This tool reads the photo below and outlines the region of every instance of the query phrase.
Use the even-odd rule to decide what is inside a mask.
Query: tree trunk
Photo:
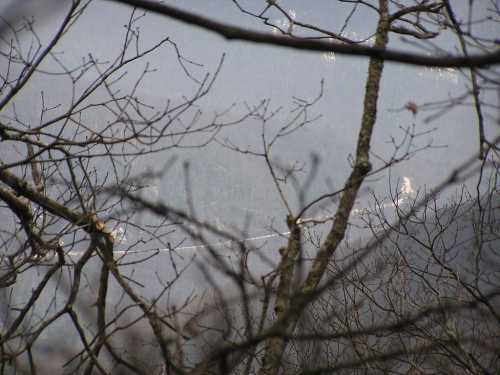
[[[302,287],[302,294],[306,297],[315,290],[324,274],[330,259],[343,239],[347,228],[348,220],[360,187],[366,175],[371,169],[369,158],[370,143],[376,118],[379,89],[384,63],[385,61],[372,57],[369,61],[369,67],[364,99],[364,104],[361,127],[358,137],[356,156],[354,167],[345,184],[345,189],[340,201],[331,230],[313,262],[312,267]],[[283,332],[287,335],[293,334],[302,309],[290,305],[290,290],[293,272],[297,263],[289,264],[296,259],[298,253],[296,245],[300,234],[295,234],[291,227],[292,232],[287,248],[282,251],[282,261],[278,271],[280,278],[275,305],[278,321],[288,315],[288,321],[283,324]],[[280,336],[266,340],[263,363],[258,375],[276,375],[280,369],[282,357],[286,347],[286,340]],[[387,0],[379,0],[379,12],[380,16],[377,28],[375,47],[384,49],[388,43],[389,21]]]

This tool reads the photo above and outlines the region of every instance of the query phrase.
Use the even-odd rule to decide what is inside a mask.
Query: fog
[[[167,37],[176,44],[192,77],[188,77],[178,61],[175,48],[169,42],[151,55],[128,66],[124,78],[114,87],[121,92],[131,91],[147,64],[153,72],[145,76],[133,95],[149,106],[145,111],[152,115],[168,104],[174,107],[193,95],[207,73],[212,77],[223,58],[220,71],[210,92],[195,105],[200,114],[190,113],[185,120],[199,116],[197,124],[208,124],[215,118],[231,124],[265,101],[269,113],[276,112],[264,125],[269,138],[295,116],[298,99],[312,101],[322,93],[317,102],[308,109],[308,117],[315,120],[286,137],[279,138],[273,147],[271,157],[285,168],[298,167],[297,184],[307,187],[302,198],[307,202],[323,194],[340,189],[350,172],[360,124],[368,59],[340,55],[297,51],[248,43],[228,41],[212,33],[163,17],[147,14],[139,21],[141,49],[145,49]],[[234,125],[223,127],[215,133],[198,134],[165,151],[127,159],[114,167],[104,155],[96,165],[102,178],[115,168],[132,178],[146,175],[142,197],[190,212],[190,200],[194,208],[193,217],[236,234],[268,259],[255,255],[248,259],[257,278],[269,272],[279,259],[278,248],[287,242],[286,210],[263,159],[249,154],[262,152],[262,120],[248,118]],[[409,128],[418,135],[413,141],[411,157],[367,180],[355,208],[349,240],[364,242],[372,235],[357,212],[374,206],[374,195],[383,203],[388,217],[395,217],[390,198],[400,191],[404,180],[411,182],[413,197],[418,197],[445,179],[454,167],[478,151],[478,138],[474,112],[469,100],[443,113],[431,103],[458,97],[470,89],[463,72],[457,69],[424,68],[387,63],[383,75],[377,119],[372,146],[375,170],[394,154],[394,145],[407,137]],[[142,241],[138,228],[117,221],[114,230],[119,232],[115,257],[131,264],[122,268],[125,275],[132,276],[146,298],[154,298],[168,282],[176,281],[176,286],[163,303],[179,304],[187,298],[200,297],[212,288],[202,272],[208,264],[207,248],[174,225],[166,241]],[[131,9],[106,1],[94,1],[55,49],[57,58],[68,67],[88,59],[102,61],[102,69],[121,52]],[[76,84],[74,93],[67,76],[37,74],[16,98],[16,108],[10,107],[2,116],[12,117],[15,110],[20,120],[33,127],[40,123],[41,91],[46,105],[55,106],[45,117],[54,118],[67,110],[73,96],[78,97],[97,75],[94,71]],[[286,1],[286,10],[297,17],[326,28],[339,30],[351,8],[334,7],[327,2],[306,2]],[[260,30],[271,30],[241,14],[231,1],[186,1],[171,4],[229,23]],[[35,28],[44,42],[54,33],[64,13],[62,3],[49,2],[42,12],[26,5],[23,15],[34,12]],[[351,37],[370,39],[376,19],[368,10],[355,14],[347,31]],[[9,296],[12,305],[26,300],[30,287],[45,274],[34,270],[22,275],[16,288],[27,292]],[[237,266],[240,255],[226,239],[207,236],[213,248],[222,249],[229,265]],[[98,268],[88,267],[82,300],[95,298]],[[98,128],[113,118],[113,114],[97,110],[88,112],[82,121]],[[298,212],[303,205],[297,193],[297,186],[290,182],[283,188],[293,210]],[[3,162],[13,162],[25,157],[24,150],[4,149],[0,151]],[[335,210],[335,201],[307,213],[311,217],[329,216]],[[126,304],[118,286],[112,283],[110,297],[112,304]],[[160,219],[145,211],[138,222],[150,226],[160,223]],[[41,66],[42,70],[55,71],[60,68],[54,59],[48,58]],[[438,198],[443,205],[456,193],[457,187],[453,186]],[[57,307],[47,293],[47,306],[37,305],[37,314]],[[97,103],[107,96],[100,88],[85,103]],[[62,323],[51,330],[46,339],[61,338]],[[393,47],[418,48],[394,37],[390,42]],[[216,283],[232,289],[224,276],[212,271]],[[485,124],[487,134],[491,136],[499,129],[489,118]],[[70,257],[77,262],[83,249],[76,247],[70,250]],[[404,107],[409,102],[415,102],[419,109],[415,115]],[[287,27],[286,21],[270,11],[271,19]],[[68,276],[62,272],[57,282],[64,286]],[[12,2],[1,2],[1,9],[12,9]],[[324,233],[329,224],[317,228],[318,234]],[[473,191],[476,181],[464,182]],[[453,48],[455,40],[441,41]],[[119,214],[118,210],[108,213],[111,219]],[[136,262],[156,254],[146,262]],[[245,5],[258,7],[248,0]],[[317,171],[311,174],[317,160]],[[231,147],[247,153],[237,153]]]

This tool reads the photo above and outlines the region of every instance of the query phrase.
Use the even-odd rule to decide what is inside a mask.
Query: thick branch
[[[346,189],[342,195],[335,217],[332,227],[316,258],[313,263],[312,268],[305,282],[303,292],[307,294],[314,290],[319,283],[325,271],[330,258],[337,248],[343,239],[347,228],[348,220],[362,182],[367,173],[371,170],[371,165],[369,159],[370,144],[377,113],[377,104],[379,92],[379,87],[383,69],[383,61],[378,59],[370,59],[368,75],[365,92],[363,113],[361,127],[358,137],[358,141],[356,153],[356,157],[353,170],[346,183]],[[382,49],[387,45],[389,29],[390,26],[387,15],[386,2],[381,0],[380,3],[381,7],[380,11],[381,17],[378,27],[375,45]]]
[[[290,235],[287,247],[280,249],[281,257],[282,258],[278,269],[279,282],[276,295],[275,307],[274,307],[278,321],[284,321],[284,317],[290,310],[291,294],[291,290],[294,274],[296,261],[301,251],[301,230],[299,226],[290,215],[287,219],[290,231]],[[285,348],[285,341],[280,337],[272,337],[266,341],[266,345],[261,374],[274,374],[280,367],[282,354]],[[285,331],[287,327],[283,327]]]
[[[287,36],[274,35],[266,32],[259,32],[219,22],[206,17],[197,15],[168,5],[146,0],[109,0],[145,9],[216,33],[230,40],[240,40],[263,44],[273,45],[302,50],[325,52],[332,52],[354,56],[362,56],[414,65],[445,67],[483,67],[500,63],[500,50],[491,53],[479,55],[459,56],[448,55],[448,56],[435,57],[393,50],[387,50],[378,46],[371,47],[367,46],[336,43],[307,39],[295,38]]]
[[[379,87],[384,64],[383,60],[371,58],[369,65],[368,75],[365,92],[363,112],[356,153],[356,158],[353,170],[346,182],[346,189],[342,195],[332,228],[314,260],[310,271],[301,290],[306,297],[314,292],[324,274],[330,259],[343,239],[348,225],[348,220],[364,177],[370,172],[371,166],[369,159],[370,143],[376,119]],[[276,375],[280,367],[281,357],[285,348],[285,340],[281,338],[273,338],[267,342],[262,369],[258,374],[263,375]],[[379,7],[380,18],[378,24],[375,43],[376,48],[383,50],[387,45],[390,26],[387,0],[379,0]],[[285,332],[292,333],[301,314],[301,310],[297,309],[286,323]],[[284,314],[295,310],[290,308]]]

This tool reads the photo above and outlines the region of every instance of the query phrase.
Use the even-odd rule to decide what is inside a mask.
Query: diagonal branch
[[[276,35],[265,32],[256,31],[224,23],[167,5],[147,0],[108,0],[144,9],[192,25],[214,32],[229,40],[238,40],[304,50],[323,52],[334,52],[340,54],[369,57],[413,65],[444,67],[483,67],[500,63],[500,49],[493,52],[479,55],[457,56],[449,55],[438,57],[429,56],[382,48],[329,42]]]
[[[362,116],[356,151],[356,157],[353,169],[345,184],[346,188],[343,193],[337,210],[333,224],[323,244],[313,260],[311,268],[301,289],[304,296],[314,294],[326,270],[331,258],[344,238],[348,225],[348,221],[361,185],[372,168],[369,158],[370,146],[373,131],[377,116],[377,106],[380,83],[384,66],[384,60],[371,58],[369,63],[368,76],[366,84]],[[284,338],[276,338],[267,341],[263,362],[259,375],[276,375],[280,369],[282,356],[286,345]],[[379,18],[376,35],[375,46],[379,49],[385,49],[388,42],[388,37],[390,30],[390,24],[387,0],[379,0]],[[290,334],[294,331],[301,313],[300,309],[295,312],[291,305],[284,314],[291,313],[290,319],[284,323],[285,331]]]

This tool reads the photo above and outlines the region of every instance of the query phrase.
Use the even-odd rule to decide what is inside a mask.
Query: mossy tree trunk
[[[377,114],[377,104],[384,61],[376,58],[370,58],[369,63],[368,74],[365,91],[362,120],[357,142],[356,157],[353,169],[345,184],[345,189],[343,193],[331,228],[325,240],[313,261],[312,266],[300,290],[303,297],[308,301],[308,296],[314,293],[326,271],[328,263],[345,236],[349,218],[361,185],[365,177],[371,170],[371,165],[369,157],[370,145]],[[300,252],[300,228],[295,221],[288,219],[288,223],[291,232],[287,247],[281,250],[282,259],[278,269],[279,280],[274,310],[276,314],[278,321],[282,323],[282,331],[286,337],[291,335],[294,331],[302,309],[291,305],[291,290],[294,272],[297,265],[297,258]],[[274,337],[266,340],[263,362],[259,375],[276,375],[281,367],[281,360],[286,347],[286,338],[280,337]],[[390,24],[387,0],[379,0],[379,18],[376,35],[375,47],[383,49],[387,46]]]

